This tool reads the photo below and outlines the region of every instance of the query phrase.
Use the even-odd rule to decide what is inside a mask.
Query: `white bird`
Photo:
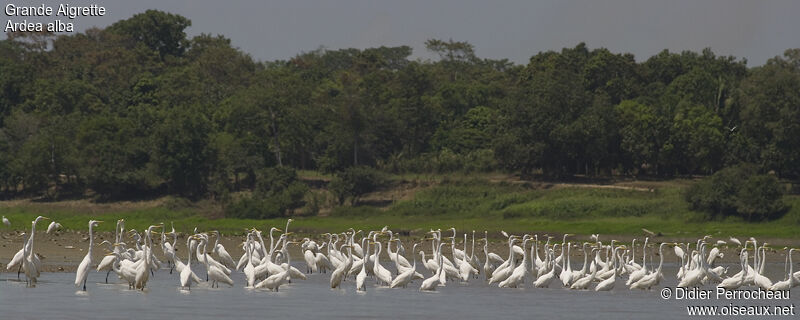
[[[365,245],[366,247],[364,250],[364,257],[361,261],[361,267],[359,272],[356,277],[356,291],[366,291],[366,287],[365,282],[367,275],[367,264],[366,262],[369,258],[370,243],[368,240]]]
[[[647,264],[645,263],[646,259],[646,252],[647,244],[649,240],[649,237],[646,237],[644,241],[643,248],[642,247],[643,253],[643,257],[642,262],[641,269],[635,271],[630,274],[628,279],[625,284],[629,286],[638,281],[642,278],[647,274]]]
[[[564,287],[569,287],[572,281],[572,274],[570,254],[571,248],[571,243],[566,243],[562,248],[562,255],[563,257],[565,248],[567,252],[565,259],[562,259],[563,263],[562,270],[559,277]]]
[[[281,272],[272,275],[268,277],[264,280],[260,282],[255,285],[256,288],[265,288],[276,291],[279,291],[279,287],[287,283],[291,280],[292,274],[291,269],[287,267]],[[284,241],[284,248],[289,244],[295,244],[298,242],[288,241]],[[287,255],[287,259],[286,266],[290,266],[290,256]]]
[[[602,281],[595,287],[595,291],[609,291],[613,289],[616,281],[618,265],[615,265],[619,262],[615,259],[613,268],[614,272],[611,277]],[[624,249],[624,245],[619,247],[615,248],[612,253],[615,257],[619,249]]]
[[[588,288],[591,283],[596,278],[597,268],[592,261],[591,273],[585,276],[574,281],[570,287],[570,289],[584,290]],[[592,249],[590,255],[594,254],[595,249]]]
[[[391,272],[380,264],[380,255],[382,251],[382,247],[380,242],[374,241],[376,247],[375,260],[373,263],[373,272],[375,275],[377,280],[381,282],[385,285],[391,285],[392,279]],[[374,237],[377,238],[377,233]]]
[[[630,285],[630,289],[649,289],[657,285],[663,277],[662,270],[664,260],[663,247],[668,243],[661,243],[659,247],[659,251],[660,259],[659,265],[655,271],[648,274],[644,276],[639,280],[635,282]]]
[[[36,227],[38,221],[49,218],[43,216],[39,216],[32,221],[31,232],[27,240],[23,245],[23,248],[18,251],[7,265],[7,270],[11,270],[18,267],[18,277],[24,266],[23,260],[29,256],[24,254],[25,250],[27,249],[29,253],[33,253],[33,246]],[[41,263],[36,255],[37,254],[32,254],[31,258],[37,270],[41,267]],[[35,276],[38,277],[38,271]],[[25,235],[23,232],[23,239]]]
[[[233,281],[223,270],[224,266],[215,264],[213,263],[217,261],[215,261],[208,256],[207,251],[207,242],[208,240],[204,237],[201,242],[202,246],[202,254],[200,258],[202,263],[205,265],[209,279],[212,283],[212,287],[219,286],[219,282],[225,283],[232,287],[233,285]]]
[[[180,283],[182,288],[189,290],[193,282],[198,282],[199,284],[199,279],[193,279],[197,277],[196,276],[191,269],[191,258],[192,254],[191,250],[187,250],[187,263],[178,271],[180,274]],[[193,236],[188,238],[187,239],[187,249],[190,245],[190,240],[199,240],[199,238]],[[177,258],[176,261],[176,270],[177,268]]]
[[[509,250],[509,258],[502,264],[495,269],[492,276],[489,281],[488,284],[498,283],[504,280],[510,276],[513,271],[515,267],[515,262],[514,255],[513,244],[517,239],[513,237],[509,237],[509,244],[508,242]]]
[[[2,220],[3,224],[7,227],[10,227],[11,224],[9,220],[4,216],[2,216]]]
[[[443,271],[443,266],[444,264],[442,260],[442,256],[439,254],[438,268],[437,272],[433,275],[423,281],[420,287],[419,291],[434,291],[439,283],[440,279],[440,275]],[[438,248],[440,252],[444,243],[440,243]]]
[[[214,230],[213,232],[216,236],[216,240],[213,251],[219,257],[219,261],[226,267],[230,269],[235,267],[236,265],[232,258],[223,245],[219,243],[221,236],[218,230]]]
[[[89,246],[86,255],[80,263],[76,273],[75,286],[78,287],[83,286],[82,290],[86,292],[86,284],[88,273],[92,263],[92,254],[94,245],[93,240],[93,228],[103,221],[90,220],[88,224],[89,230]]]
[[[527,250],[525,250],[527,247],[527,243],[532,239],[527,236],[523,238],[522,246],[523,252],[523,259],[520,265],[514,268],[510,276],[506,279],[498,284],[499,287],[511,287],[515,288],[521,285],[524,286],[527,280],[530,271],[529,270],[528,266],[530,258]]]
[[[352,254],[352,250],[349,244],[342,246],[348,248],[348,254],[346,260],[342,263],[335,269],[331,275],[330,284],[332,289],[339,287],[342,281],[346,275],[346,271],[348,271],[352,264],[353,259]]]
[[[795,249],[793,248],[788,250],[789,269],[786,280],[779,281],[773,284],[768,290],[788,290],[796,286],[795,280],[793,274],[793,270],[792,253]]]
[[[556,271],[554,260],[554,250],[550,250],[546,248],[546,255],[547,253],[546,261],[550,268],[549,272],[539,272],[540,276],[534,281],[534,286],[537,288],[545,288],[549,286],[556,277],[555,274],[555,269]]]
[[[416,270],[416,255],[411,254],[414,256],[413,261],[412,267],[400,274],[392,281],[390,287],[393,288],[400,287],[398,286],[406,287],[408,283],[412,280],[415,274]],[[413,244],[412,253],[416,250],[417,244]]]
[[[52,221],[49,225],[46,232],[48,234],[61,228],[62,226],[61,224],[54,221]]]
[[[742,268],[741,272],[735,275],[725,279],[720,283],[717,287],[725,288],[729,290],[737,289],[743,285],[748,274],[748,267],[747,263],[748,259],[748,255],[746,249],[742,249],[740,253],[740,264]]]
[[[254,246],[252,244],[252,235],[248,233],[246,242],[247,244],[245,247],[246,253],[248,257],[247,260],[246,265],[243,270],[246,280],[246,287],[250,288],[255,285],[255,268],[252,259],[252,251],[254,250]]]

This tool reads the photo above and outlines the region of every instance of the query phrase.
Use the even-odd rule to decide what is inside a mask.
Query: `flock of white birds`
[[[482,281],[501,287],[526,287],[547,288],[554,284],[576,290],[610,291],[621,281],[630,289],[652,289],[663,280],[664,248],[668,246],[681,261],[676,277],[680,288],[711,284],[730,289],[748,286],[769,290],[788,290],[800,284],[800,271],[794,273],[791,254],[796,250],[788,247],[784,279],[773,283],[764,273],[767,244],[759,246],[754,237],[742,242],[732,237],[727,241],[710,242],[710,236],[685,244],[662,242],[658,247],[659,263],[655,265],[652,255],[648,264],[648,237],[638,247],[642,259],[638,260],[636,239],[628,246],[612,239],[607,246],[601,242],[598,235],[592,235],[592,241],[575,244],[568,241],[570,234],[564,234],[561,243],[551,243],[552,237],[546,236],[542,245],[538,235],[511,235],[501,232],[507,239],[508,253],[506,258],[489,251],[487,235],[484,231],[482,254],[475,251],[475,230],[472,231],[471,253],[467,254],[468,234],[463,233],[463,248],[457,248],[456,239],[460,239],[455,228],[446,231],[450,236],[442,236],[442,230],[430,230],[422,242],[413,244],[409,260],[402,241],[388,228],[365,232],[351,229],[337,234],[321,234],[322,244],[308,238],[298,241],[291,241],[290,218],[283,230],[273,227],[268,231],[269,243],[267,247],[261,230],[249,229],[242,246],[244,254],[236,261],[220,242],[220,232],[195,233],[186,239],[185,261],[177,255],[178,235],[174,228],[166,233],[163,224],[149,226],[142,234],[134,230],[125,231],[124,220],[117,220],[114,243],[105,240],[96,246],[107,246],[108,252],[96,266],[98,272],[106,271],[106,283],[112,271],[132,289],[144,290],[150,278],[163,264],[154,252],[153,236],[160,237],[160,247],[171,274],[174,268],[180,276],[178,285],[185,290],[205,282],[212,287],[218,287],[220,282],[233,287],[232,272],[244,272],[247,288],[262,288],[276,291],[293,280],[306,280],[309,274],[330,274],[330,288],[341,288],[346,279],[354,277],[356,290],[367,291],[367,282],[374,282],[376,286],[405,287],[420,279],[419,291],[431,291],[452,281]],[[24,271],[27,285],[35,285],[43,265],[33,248],[37,222],[47,217],[38,216],[33,222],[28,239],[7,266],[7,270],[18,270],[18,275]],[[85,291],[88,273],[95,265],[92,256],[94,247],[93,230],[101,221],[90,220],[88,224],[89,242],[87,253],[76,271],[75,286]],[[718,247],[729,243],[739,247],[740,271],[734,274],[724,267],[715,265],[716,260],[725,257]],[[306,269],[303,273],[291,264],[288,245],[300,245]],[[581,250],[583,259],[582,267],[573,269],[571,250]],[[432,250],[427,254],[422,250],[415,254],[417,247],[429,245]],[[61,227],[57,222],[51,222],[47,234]],[[196,274],[201,268],[205,269],[205,280]],[[124,242],[125,234],[133,241],[131,246]],[[393,272],[382,264],[394,265]],[[208,248],[212,235],[216,241]],[[3,224],[10,225],[3,216]],[[418,260],[423,267],[417,268]]]

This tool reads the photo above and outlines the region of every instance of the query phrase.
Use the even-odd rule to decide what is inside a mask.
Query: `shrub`
[[[263,219],[281,217],[288,211],[302,207],[304,203],[303,199],[309,191],[308,186],[297,179],[297,174],[293,169],[284,167],[274,167],[260,171],[257,175],[256,189],[253,194],[235,201],[225,208],[227,217],[242,218]]]
[[[684,197],[692,210],[705,211],[716,217],[735,216],[745,218],[749,221],[775,218],[787,209],[782,201],[783,189],[775,177],[768,175],[758,174],[757,168],[753,165],[747,164],[742,164],[721,170],[710,177],[699,182],[688,189]]]
[[[378,190],[388,184],[388,179],[384,173],[370,167],[360,166],[348,168],[336,174],[328,186],[330,191],[334,196],[340,205],[344,204],[349,198],[351,205],[357,204],[359,198],[365,194]]]

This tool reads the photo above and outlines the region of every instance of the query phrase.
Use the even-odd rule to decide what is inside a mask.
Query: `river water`
[[[210,288],[204,283],[187,291],[178,288],[179,280],[177,273],[169,274],[164,268],[151,277],[146,291],[130,290],[112,274],[108,280],[114,284],[104,284],[105,273],[91,272],[87,284],[87,292],[77,291],[73,284],[75,273],[43,273],[36,287],[27,288],[24,281],[16,281],[16,273],[0,273],[0,319],[84,319],[88,318],[121,319],[189,318],[198,319],[273,317],[308,319],[332,318],[363,319],[385,318],[398,319],[441,318],[460,319],[553,318],[630,319],[634,318],[669,319],[687,316],[687,305],[786,305],[797,304],[797,288],[793,289],[789,300],[727,300],[721,299],[689,300],[661,299],[660,292],[663,287],[675,287],[675,265],[669,264],[664,267],[666,279],[659,287],[649,291],[630,291],[624,285],[624,280],[618,280],[614,290],[609,292],[564,290],[556,278],[549,289],[512,289],[489,286],[482,280],[472,280],[468,283],[448,282],[446,287],[438,287],[436,292],[422,292],[418,290],[421,281],[417,280],[406,288],[393,289],[378,287],[369,278],[367,293],[356,292],[353,278],[343,283],[343,289],[329,289],[329,274],[313,274],[306,280],[297,280],[275,292],[243,288],[244,276],[241,272],[233,272],[235,287]],[[768,267],[770,279],[782,279],[783,263]],[[192,268],[203,278],[201,265]],[[298,269],[305,270],[304,264],[297,264]],[[734,265],[731,273],[739,272]],[[714,289],[709,285],[701,289]],[[424,274],[428,276],[427,270],[420,270]]]

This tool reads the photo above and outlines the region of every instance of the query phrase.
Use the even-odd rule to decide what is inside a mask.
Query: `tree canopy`
[[[150,10],[107,27],[74,34],[17,33],[0,42],[0,196],[39,195],[54,197],[70,192],[93,193],[105,198],[136,197],[145,194],[174,194],[192,197],[219,196],[232,191],[257,189],[266,169],[276,167],[317,170],[330,173],[369,172],[365,167],[390,172],[510,171],[551,177],[623,175],[669,177],[680,175],[709,175],[740,163],[755,163],[758,171],[793,180],[800,177],[800,49],[791,49],[760,67],[748,68],[744,59],[716,55],[709,49],[676,53],[665,50],[639,63],[633,55],[604,48],[591,49],[582,43],[561,50],[535,53],[525,65],[477,57],[474,46],[464,41],[429,39],[425,45],[439,60],[412,60],[409,46],[309,51],[279,61],[256,61],[224,37],[204,34],[188,39],[185,31],[192,21],[179,15]],[[294,207],[293,199],[273,207]]]

